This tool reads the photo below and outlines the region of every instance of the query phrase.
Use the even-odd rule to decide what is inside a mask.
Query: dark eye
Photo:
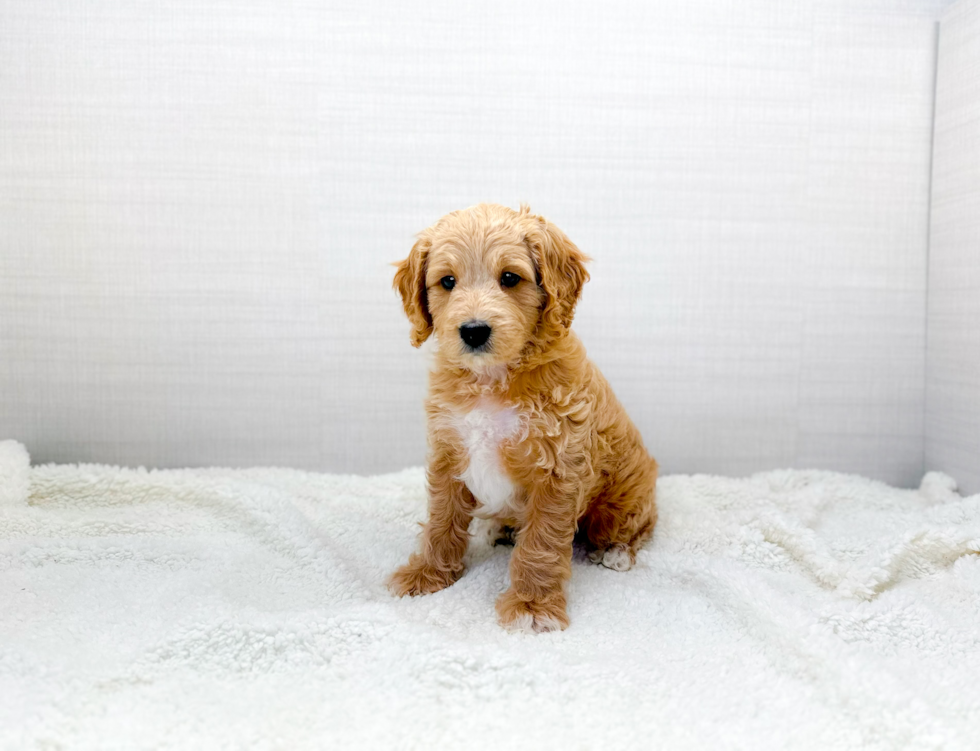
[[[440,281],[440,283],[444,289],[448,290],[452,290],[456,283],[455,277],[451,276],[444,276]]]
[[[506,287],[511,288],[516,286],[521,280],[520,276],[511,272],[504,272],[501,277],[501,284]]]

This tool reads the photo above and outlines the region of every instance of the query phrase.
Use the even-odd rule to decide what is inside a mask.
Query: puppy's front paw
[[[497,599],[496,608],[501,625],[510,631],[523,631],[529,633],[538,633],[563,630],[569,625],[564,594],[559,592],[547,601],[525,601],[520,599],[514,589],[510,588]]]
[[[458,579],[462,572],[443,571],[430,566],[421,561],[411,560],[407,564],[398,569],[390,578],[388,584],[389,590],[399,597],[407,595],[413,596],[433,593],[448,587]]]

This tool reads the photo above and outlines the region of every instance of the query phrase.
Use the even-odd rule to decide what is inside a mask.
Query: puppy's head
[[[574,309],[588,276],[583,264],[589,259],[557,228],[524,207],[517,211],[487,203],[446,215],[420,235],[408,258],[398,263],[394,281],[412,326],[411,343],[418,348],[434,331],[441,351],[455,365],[478,371],[518,362],[529,350],[546,348],[566,333],[572,321]]]

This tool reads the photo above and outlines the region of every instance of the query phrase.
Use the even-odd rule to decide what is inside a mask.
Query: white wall
[[[447,211],[487,199],[515,206],[522,199],[560,225],[595,260],[576,327],[639,424],[665,470],[740,473],[786,465],[838,468],[909,485],[921,474],[930,141],[938,1],[785,0],[603,3],[322,2],[4,2],[0,11],[0,433],[26,441],[37,459],[161,465],[275,464],[369,473],[423,461],[424,358],[410,348],[387,264],[407,254],[414,233]]]
[[[964,493],[980,493],[980,0],[961,0],[948,9],[941,21],[935,127],[929,282],[929,311],[926,432],[926,467],[944,470],[957,478]]]

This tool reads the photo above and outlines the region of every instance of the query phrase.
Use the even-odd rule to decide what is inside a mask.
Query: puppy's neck
[[[437,351],[431,372],[434,384],[439,384],[439,388],[447,388],[453,392],[471,397],[498,395],[507,393],[512,377],[512,372],[509,364],[500,364],[474,368],[464,367],[444,356],[441,351]]]
[[[547,369],[570,358],[576,359],[583,350],[582,346],[576,335],[569,329],[551,333],[547,338],[537,338],[530,342],[521,354],[520,361],[511,369],[516,373],[530,375],[543,368]]]
[[[510,368],[505,364],[501,364],[478,370],[471,371],[478,387],[489,389],[506,387],[510,378]]]
[[[471,369],[459,366],[438,353],[434,370],[438,390],[454,394],[456,398],[467,400],[486,398],[512,399],[531,394],[552,392],[556,385],[566,384],[578,374],[584,372],[585,350],[578,338],[570,331],[565,336],[552,341],[552,345],[546,349],[536,351],[534,356],[524,357],[513,363]]]

